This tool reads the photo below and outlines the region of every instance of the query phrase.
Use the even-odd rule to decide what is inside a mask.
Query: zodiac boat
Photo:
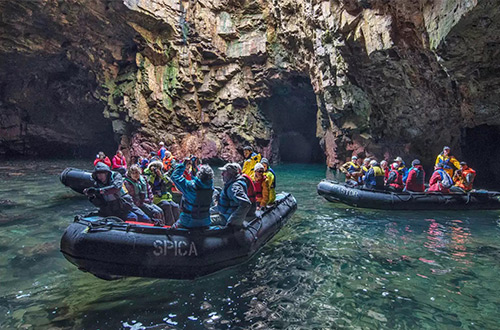
[[[158,227],[148,224],[133,222],[124,222],[116,217],[106,218],[94,216],[77,216],[64,233],[61,240],[61,251],[66,258],[81,270],[91,273],[100,278],[109,279],[131,276],[176,279],[192,279],[213,273],[228,267],[242,263],[248,260],[264,245],[277,234],[297,209],[297,202],[290,193],[277,194],[276,202],[269,208],[260,213],[243,228],[213,226],[205,229],[173,229],[169,227]]]
[[[354,187],[347,184],[329,180],[324,180],[319,183],[317,188],[318,194],[322,196],[330,202],[340,202],[352,206],[364,208],[395,210],[487,210],[500,209],[500,192],[483,190],[476,190],[466,193],[448,193],[446,194],[438,192],[399,192],[383,191]]]

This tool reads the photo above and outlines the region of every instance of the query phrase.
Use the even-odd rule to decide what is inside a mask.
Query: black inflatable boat
[[[354,187],[350,186],[346,184],[328,180],[322,180],[317,187],[318,194],[322,196],[329,201],[334,202],[341,202],[355,207],[379,209],[398,210],[485,210],[500,209],[500,192],[481,190],[474,191],[467,193],[453,193],[445,194],[437,192],[424,193],[408,192],[400,192],[380,191]]]
[[[178,279],[194,279],[246,261],[250,258],[281,229],[297,208],[296,199],[290,194],[278,194],[276,203],[250,222],[245,229],[236,229],[230,226],[191,230],[183,229],[172,229],[168,227],[156,227],[146,224],[122,222],[119,218],[76,217],[74,222],[65,231],[61,240],[61,251],[67,259],[81,270],[89,272],[100,278],[107,279],[130,276]]]

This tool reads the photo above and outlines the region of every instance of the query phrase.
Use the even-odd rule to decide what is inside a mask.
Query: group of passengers
[[[445,146],[442,151],[437,157],[435,162],[434,171],[429,181],[429,186],[426,190],[425,181],[425,172],[419,159],[414,159],[411,164],[412,166],[408,169],[400,156],[396,157],[391,165],[385,159],[379,163],[377,160],[369,158],[364,159],[353,156],[351,160],[342,165],[340,169],[346,176],[346,182],[352,185],[359,186],[363,186],[368,189],[387,190],[398,192],[404,191],[415,192],[439,192],[443,193],[458,192],[468,192],[472,190],[476,172],[468,166],[466,162],[459,162],[455,157],[450,154],[450,147]]]
[[[136,163],[128,167],[122,151],[118,150],[112,162],[100,151],[94,162],[95,167],[92,176],[95,185],[84,190],[90,201],[99,208],[99,215],[105,217],[115,216],[124,220],[151,223],[160,226],[166,225],[181,228],[207,227],[211,225],[222,225],[245,226],[246,220],[256,217],[256,210],[263,210],[274,203],[276,199],[276,177],[274,171],[270,168],[268,160],[248,146],[243,149],[244,160],[242,165],[232,162],[220,167],[224,186],[220,191],[214,188],[212,167],[202,163],[198,157],[190,156],[178,162],[161,141],[158,152],[152,152],[146,157],[139,157]],[[173,195],[180,196],[180,204],[175,203]],[[218,217],[211,217],[211,213],[219,213]]]

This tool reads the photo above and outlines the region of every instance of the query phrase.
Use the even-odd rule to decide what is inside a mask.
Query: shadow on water
[[[86,213],[93,208],[83,197],[60,185],[57,175],[64,168],[59,163],[44,162],[24,168],[21,163],[0,164],[0,177],[5,179],[0,189],[0,200],[12,201],[0,205],[0,328],[58,328],[141,329],[188,328],[193,329],[256,328],[460,328],[495,328],[499,321],[500,297],[496,293],[500,284],[499,212],[389,212],[359,209],[328,202],[316,194],[316,185],[325,175],[325,167],[318,165],[285,164],[274,168],[278,174],[278,190],[291,191],[300,203],[297,212],[279,234],[249,262],[194,281],[178,281],[132,278],[109,282],[100,280],[75,268],[59,253],[59,240],[65,228],[76,214]],[[33,178],[29,174],[12,176],[5,175],[4,167],[14,168],[20,173],[30,173],[46,166],[49,170],[40,170]],[[86,164],[74,162],[67,165],[82,169]],[[3,217],[16,220],[2,222]],[[215,182],[220,186],[220,174]]]

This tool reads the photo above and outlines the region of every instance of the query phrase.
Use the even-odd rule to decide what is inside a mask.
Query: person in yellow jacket
[[[351,160],[347,162],[340,167],[340,171],[343,172],[346,176],[346,181],[348,181],[352,179],[353,178],[352,174],[356,172],[359,172],[361,168],[360,167],[356,162],[358,158],[357,156],[352,156]]]
[[[436,160],[435,165],[441,164],[443,168],[448,174],[451,177],[453,177],[454,172],[455,168],[457,170],[461,169],[461,167],[460,163],[454,156],[450,155],[450,147],[446,146],[445,145],[442,152],[437,156]]]
[[[268,205],[274,203],[276,199],[276,175],[272,168],[269,167],[269,162],[266,158],[262,158],[261,161],[262,166],[263,165],[264,169],[264,173],[267,177],[266,182],[269,186],[269,197],[267,203]]]
[[[253,176],[254,170],[255,165],[260,162],[261,158],[262,158],[260,154],[254,152],[252,147],[251,146],[248,146],[244,147],[243,152],[245,159],[243,163],[242,169],[242,173],[245,174],[249,175],[251,177]]]
[[[257,203],[257,209],[259,210],[265,208],[269,203],[269,192],[270,186],[268,181],[268,177],[264,173],[264,167],[262,163],[257,163],[254,168],[254,174],[252,175],[252,179],[254,184]]]

